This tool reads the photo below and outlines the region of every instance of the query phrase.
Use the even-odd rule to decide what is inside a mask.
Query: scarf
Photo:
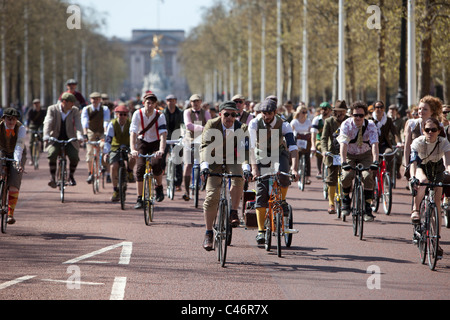
[[[377,117],[375,111],[372,114],[373,119],[376,126],[377,127],[378,135],[379,137],[381,134],[381,127],[385,125],[387,121],[387,118],[386,113],[383,113],[383,116],[381,120],[379,121],[378,122]]]

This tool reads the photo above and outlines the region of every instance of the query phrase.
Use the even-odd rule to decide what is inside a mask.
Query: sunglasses
[[[443,111],[444,116],[445,115],[449,113],[450,113],[450,111]]]
[[[434,127],[435,128],[426,128],[423,130],[427,133],[433,132],[434,133],[438,132],[438,128]]]
[[[125,113],[118,113],[119,116],[126,116],[129,114]]]
[[[241,104],[243,103],[243,100],[234,100],[234,101],[237,105],[238,103]]]
[[[230,116],[234,118],[237,117],[237,114],[233,112],[234,113],[229,113],[227,112],[223,114],[226,118]]]
[[[366,116],[363,114],[352,114],[353,117],[358,118],[363,118]]]

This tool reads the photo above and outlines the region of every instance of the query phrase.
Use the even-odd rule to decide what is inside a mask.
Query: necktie
[[[14,129],[6,129],[6,134],[8,138],[12,136],[14,137],[15,136],[15,132]]]
[[[358,147],[361,147],[363,144],[363,127],[362,125],[360,129],[359,127],[357,142]]]

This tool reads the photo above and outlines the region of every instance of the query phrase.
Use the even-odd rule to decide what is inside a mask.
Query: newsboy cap
[[[1,117],[12,116],[18,118],[20,118],[20,114],[19,111],[14,108],[10,108],[12,107],[5,109],[4,113],[3,111],[3,116]]]
[[[236,103],[233,101],[224,101],[219,107],[219,112],[226,109],[227,110],[239,111],[236,106]]]

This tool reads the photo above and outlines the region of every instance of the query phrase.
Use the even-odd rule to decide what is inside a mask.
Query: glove
[[[377,161],[373,162],[370,166],[370,169],[374,171],[377,171],[379,166],[379,162]]]
[[[409,187],[411,194],[411,195],[415,197],[417,194],[417,189],[416,191],[415,186],[419,184],[419,180],[414,176],[409,179]]]
[[[350,171],[352,168],[347,162],[343,162],[342,165],[342,169],[346,171]]]

